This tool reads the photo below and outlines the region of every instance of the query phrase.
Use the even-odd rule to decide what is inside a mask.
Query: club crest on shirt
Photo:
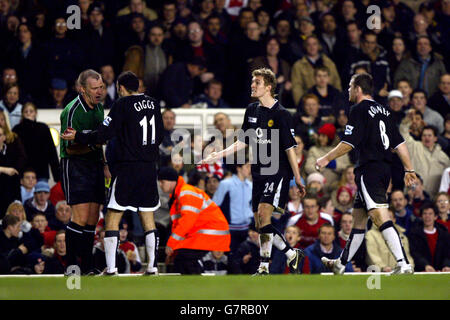
[[[268,122],[268,127],[272,127],[274,124],[274,122],[271,118]]]
[[[248,122],[251,123],[257,123],[257,118],[253,117],[248,117]]]
[[[353,131],[354,127],[350,125],[346,125],[346,128],[344,134],[347,135],[351,135],[352,133],[352,129]]]
[[[109,126],[110,122],[112,119],[108,116],[104,119],[103,124],[105,126]]]

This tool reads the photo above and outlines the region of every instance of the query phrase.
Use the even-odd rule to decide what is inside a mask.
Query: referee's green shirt
[[[92,109],[89,107],[81,95],[79,95],[65,107],[60,116],[61,128],[61,134],[69,127],[81,132],[87,132],[98,129],[99,125],[104,121],[104,111],[103,106],[100,102]],[[74,158],[95,161],[103,161],[103,153],[101,147],[94,146],[90,146],[90,151],[84,154],[70,155],[67,152],[67,147],[76,145],[73,141],[61,140],[60,149],[60,158]]]

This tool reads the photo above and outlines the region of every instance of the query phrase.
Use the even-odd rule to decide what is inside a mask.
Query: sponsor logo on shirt
[[[108,127],[110,123],[110,122],[112,119],[108,116],[104,119],[103,124],[103,125]]]
[[[248,117],[248,122],[251,123],[257,123],[257,118],[253,117]]]
[[[351,135],[352,133],[352,129],[353,131],[354,127],[349,125],[346,125],[345,131],[344,134],[347,135]]]

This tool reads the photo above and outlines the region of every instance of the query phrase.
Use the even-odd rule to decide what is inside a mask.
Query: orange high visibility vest
[[[170,209],[170,214],[172,222],[172,232],[166,244],[174,250],[182,248],[211,251],[230,251],[229,245],[231,240],[228,223],[220,208],[216,205],[204,191],[186,183],[182,177],[179,177],[177,183],[174,194],[175,199]]]

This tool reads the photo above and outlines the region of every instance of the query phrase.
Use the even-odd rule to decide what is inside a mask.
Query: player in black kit
[[[252,203],[256,226],[260,234],[260,252],[261,260],[257,275],[264,275],[269,273],[269,261],[273,245],[286,254],[291,273],[297,273],[300,262],[304,255],[302,251],[291,247],[280,232],[271,223],[271,217],[275,207],[285,208],[288,196],[289,184],[293,177],[303,197],[306,188],[302,185],[294,149],[296,145],[291,114],[275,99],[276,77],[270,69],[262,68],[252,72],[251,96],[259,101],[251,104],[247,107],[244,117],[244,121],[238,139],[234,144],[219,152],[214,152],[201,162],[208,163],[234,153],[244,148],[249,144],[253,155],[252,170],[253,189],[252,194]]]
[[[133,72],[124,72],[118,77],[117,86],[120,99],[114,102],[109,113],[98,130],[85,133],[69,129],[62,135],[63,139],[85,144],[102,144],[116,135],[118,152],[117,167],[117,175],[112,184],[111,197],[108,204],[108,209],[105,219],[105,234],[104,243],[107,268],[103,273],[108,275],[117,273],[115,257],[118,244],[119,232],[119,224],[124,210],[139,212],[145,233],[146,250],[149,257],[149,263],[145,274],[157,274],[156,259],[156,254],[158,246],[158,238],[153,213],[160,205],[157,183],[157,163],[159,155],[159,145],[162,140],[163,123],[159,104],[156,100],[143,94],[138,94],[139,80]]]
[[[317,159],[316,166],[318,170],[325,167],[331,161],[354,149],[356,150],[358,160],[355,167],[355,179],[358,189],[352,214],[354,219],[354,223],[352,231],[340,258],[333,260],[322,258],[322,262],[336,274],[342,274],[348,261],[350,261],[364,240],[367,221],[369,216],[373,223],[378,227],[390,249],[397,261],[397,265],[392,274],[413,273],[413,269],[408,261],[398,234],[388,214],[388,204],[386,192],[391,178],[391,167],[393,152],[397,153],[402,162],[405,172],[405,186],[413,186],[417,178],[411,164],[408,150],[392,118],[392,111],[387,107],[383,106],[372,99],[371,95],[373,91],[373,81],[371,76],[367,74],[359,74],[352,77],[349,86],[349,99],[356,104],[351,107],[348,124],[346,126],[343,139],[336,147],[323,157]]]

